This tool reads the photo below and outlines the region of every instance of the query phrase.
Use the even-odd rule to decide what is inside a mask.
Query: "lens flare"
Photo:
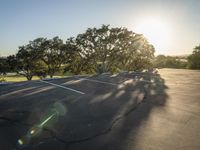
[[[31,133],[31,135],[35,133],[35,130],[31,130],[30,135]]]
[[[53,119],[51,118],[57,114],[55,113],[50,116],[39,125],[41,127],[45,125],[50,119]]]
[[[19,145],[23,145],[24,144],[22,140],[20,138],[18,141]]]
[[[29,144],[30,140],[35,136],[39,135],[41,133],[44,126],[49,125],[46,123],[49,123],[54,117],[54,120],[58,118],[60,116],[64,116],[66,114],[67,110],[65,106],[61,103],[59,102],[55,102],[57,103],[54,103],[52,107],[45,113],[44,117],[40,123],[36,125],[35,125],[28,131],[26,135],[19,139],[18,138],[17,144],[18,142],[18,146],[23,147]],[[54,121],[52,124],[55,123]]]

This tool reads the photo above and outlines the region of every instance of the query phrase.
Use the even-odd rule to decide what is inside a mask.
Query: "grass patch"
[[[7,75],[5,76],[1,76],[0,78],[1,78],[3,82],[18,82],[27,81],[27,78],[21,75]],[[62,78],[67,77],[65,76],[67,75],[56,75],[52,77],[55,78]],[[32,80],[38,80],[41,79],[37,76],[33,76]],[[68,74],[67,76],[73,76],[72,75],[72,74]],[[50,76],[45,77],[48,78],[50,78]]]
[[[26,77],[19,75],[6,75],[8,76],[4,76],[4,80],[7,82],[18,82],[27,81]],[[39,80],[39,77],[35,76],[33,76],[32,80]]]
[[[18,82],[27,81],[26,77],[24,77],[24,76],[13,73],[13,74],[11,73],[9,74],[8,74],[4,76],[0,76],[0,80],[1,78],[0,83],[1,81],[6,82]],[[72,76],[75,74],[68,72],[67,72],[63,74],[59,73],[56,73],[54,77],[53,75],[53,78],[62,78]],[[32,80],[38,80],[41,79],[37,76],[33,76]],[[82,73],[81,75],[92,75],[90,74]],[[45,77],[48,78],[50,78],[50,76]]]

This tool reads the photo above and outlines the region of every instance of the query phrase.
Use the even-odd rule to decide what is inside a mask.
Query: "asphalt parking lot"
[[[196,71],[176,69],[160,69],[159,74],[143,73],[122,73],[114,75],[106,74],[91,76],[77,76],[60,79],[39,81],[24,82],[0,86],[0,149],[5,150],[16,150],[20,149],[31,150],[78,150],[82,149],[93,150],[109,150],[113,149],[118,150],[174,150],[178,149],[183,150],[200,150],[200,144],[200,71]]]

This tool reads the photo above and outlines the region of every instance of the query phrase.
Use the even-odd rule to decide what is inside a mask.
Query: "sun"
[[[166,46],[167,48],[170,43],[171,39],[171,34],[170,29],[166,22],[165,22],[160,19],[151,18],[147,18],[139,22],[135,30],[139,33],[143,34],[148,40],[150,43],[154,45],[156,52],[156,54],[164,54],[166,50],[167,52]]]

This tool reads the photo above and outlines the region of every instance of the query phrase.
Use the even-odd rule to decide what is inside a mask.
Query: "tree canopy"
[[[152,61],[154,58],[154,48],[143,35],[130,31],[126,28],[122,27],[118,28],[119,27],[112,28],[108,25],[103,25],[99,28],[88,28],[85,32],[74,37],[69,38],[66,42],[62,42],[64,41],[58,37],[56,37],[49,39],[41,37],[29,42],[27,45],[20,46],[18,51],[16,55],[9,56],[7,59],[8,65],[9,63],[9,68],[24,76],[30,81],[35,74],[41,77],[45,77],[48,73],[52,78],[56,72],[63,71],[69,71],[75,74],[79,74],[84,72],[89,73],[116,72],[122,70],[134,71],[137,70],[148,69],[152,67]]]
[[[200,69],[200,44],[194,48],[193,52],[188,58],[188,67],[191,69]]]
[[[88,28],[85,33],[78,35],[74,40],[78,54],[78,61],[75,61],[76,65],[79,65],[80,71],[93,72],[108,72],[106,71],[114,72],[118,70],[139,70],[151,67],[151,62],[154,56],[154,47],[150,44],[148,42],[146,38],[139,34],[137,34],[125,28],[111,28],[107,25],[103,25],[99,28]]]
[[[182,68],[182,69],[187,67],[187,62],[185,61],[186,60],[176,56],[167,56],[163,55],[159,55],[156,57],[155,58],[153,63],[155,68],[178,68],[178,69]]]

